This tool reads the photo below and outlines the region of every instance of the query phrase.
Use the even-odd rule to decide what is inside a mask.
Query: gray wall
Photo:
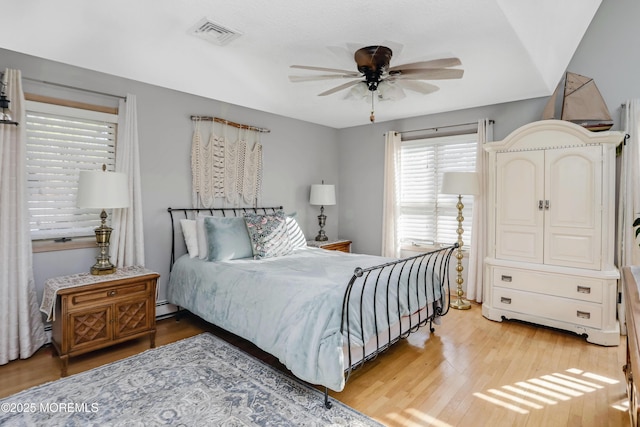
[[[483,117],[495,120],[495,139],[501,139],[518,127],[540,118],[546,99],[536,99],[337,130],[87,70],[0,49],[0,67],[21,69],[24,77],[119,95],[130,93],[137,95],[143,198],[146,265],[161,274],[159,300],[164,300],[170,251],[170,227],[166,207],[185,207],[190,205],[190,146],[193,127],[188,117],[192,114],[214,115],[234,121],[269,128],[271,133],[263,136],[264,160],[263,205],[282,204],[287,211],[297,211],[304,231],[311,239],[317,231],[317,208],[308,205],[309,186],[322,180],[337,185],[337,206],[326,207],[328,235],[353,239],[353,251],[379,255],[381,242],[383,161],[383,134],[389,130],[401,131],[475,121]],[[567,70],[595,78],[619,129],[620,103],[640,96],[639,70],[640,59],[635,46],[640,38],[640,29],[636,21],[640,15],[640,3],[636,0],[604,0]],[[85,271],[93,264],[96,250],[81,249],[34,254],[34,272],[39,295],[46,278]],[[27,91],[100,104],[115,104],[113,98],[89,95],[80,91],[61,89],[26,81]]]
[[[120,95],[136,94],[140,148],[146,263],[147,267],[161,274],[159,300],[164,300],[169,268],[171,236],[167,207],[191,207],[190,149],[193,129],[190,118],[192,114],[211,115],[242,123],[268,128],[272,131],[262,136],[264,168],[262,206],[283,205],[287,212],[297,212],[300,225],[307,236],[311,238],[317,234],[319,208],[308,204],[310,185],[323,180],[340,188],[338,169],[337,130],[330,128],[245,108],[62,64],[0,49],[0,67],[21,69],[23,77]],[[34,274],[39,298],[46,278],[86,271],[94,264],[97,251],[93,249],[79,249],[34,254]],[[106,105],[117,105],[117,99],[91,95],[75,90],[62,89],[25,79],[25,91]],[[328,206],[324,212],[328,216],[327,233],[331,238],[337,236],[338,223],[337,206]]]
[[[339,235],[353,240],[353,250],[361,253],[380,254],[381,247],[383,170],[384,164],[384,133],[391,130],[404,131],[471,122],[484,118],[494,119],[494,140],[500,140],[522,125],[540,119],[548,97],[529,100],[374,124],[340,130],[338,134],[339,177],[340,189],[338,198],[339,214]],[[620,105],[627,100],[640,97],[640,55],[637,50],[637,43],[640,38],[640,3],[636,0],[604,0],[569,65],[567,70],[593,78],[607,104],[614,121],[614,130],[620,128]]]

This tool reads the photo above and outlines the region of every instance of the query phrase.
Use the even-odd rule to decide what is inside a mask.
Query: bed
[[[211,209],[169,208],[172,230],[171,270],[167,295],[169,302],[189,311],[209,322],[249,341],[276,357],[299,379],[325,387],[325,405],[329,408],[328,389],[341,392],[353,371],[417,329],[428,324],[432,332],[434,322],[447,313],[449,306],[449,262],[456,245],[400,260],[307,247],[306,242],[294,218],[285,215],[280,207],[269,208]],[[189,249],[194,248],[193,225],[198,236],[206,235],[207,245],[200,244],[200,254],[194,255]],[[273,243],[276,224],[288,245]],[[249,231],[250,252],[247,248],[242,226]],[[188,251],[179,255],[182,233]],[[266,227],[258,232],[251,229],[255,224]],[[272,230],[264,223],[275,221]],[[263,251],[272,250],[266,257]],[[209,252],[203,257],[202,250]]]

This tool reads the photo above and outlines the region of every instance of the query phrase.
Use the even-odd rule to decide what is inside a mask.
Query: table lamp
[[[97,261],[91,268],[91,274],[98,275],[113,274],[117,268],[110,262],[109,253],[109,242],[112,229],[106,225],[107,214],[105,209],[122,208],[129,207],[128,183],[126,174],[106,171],[106,164],[101,171],[80,171],[77,198],[77,206],[81,208],[102,209],[101,216],[101,225],[95,229],[96,241],[100,251]]]
[[[457,219],[458,223],[458,227],[456,231],[458,235],[458,247],[456,255],[457,261],[456,272],[457,270],[457,298],[450,303],[450,307],[456,309],[471,309],[470,303],[463,298],[464,292],[461,287],[464,281],[462,276],[463,268],[462,264],[463,254],[462,250],[463,244],[462,236],[464,231],[462,226],[464,218],[463,213],[462,195],[472,195],[479,194],[479,185],[477,173],[471,172],[444,172],[441,189],[441,194],[453,194],[458,195],[458,202],[456,206],[458,210],[458,214]]]
[[[335,193],[335,185],[326,185],[323,180],[321,184],[315,184],[311,186],[310,199],[310,205],[321,205],[320,214],[318,217],[320,229],[318,234],[315,239],[317,241],[327,241],[328,239],[323,228],[326,223],[326,215],[324,215],[324,206],[336,204]]]

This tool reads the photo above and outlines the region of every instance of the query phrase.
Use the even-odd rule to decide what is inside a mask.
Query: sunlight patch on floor
[[[592,373],[583,371],[572,367],[563,373],[554,373],[504,386],[499,389],[489,389],[484,393],[473,393],[478,398],[521,414],[528,414],[530,410],[543,409],[545,405],[553,405],[563,401],[568,401],[574,398],[603,389],[608,385],[616,384],[620,381]],[[624,406],[623,400],[614,408],[627,411],[629,405]]]
[[[387,414],[387,417],[392,420],[403,426],[412,427],[423,427],[427,425],[435,427],[454,427],[449,424],[413,408],[409,408],[404,411],[407,415],[403,415],[395,413]],[[410,418],[419,419],[416,421],[409,420]]]
[[[629,402],[628,398],[625,398],[611,405],[611,407],[617,410],[624,412],[628,412],[629,410]]]

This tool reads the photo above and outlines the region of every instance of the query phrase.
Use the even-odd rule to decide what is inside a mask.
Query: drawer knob
[[[500,298],[501,303],[507,304],[511,304],[511,298],[503,297]]]
[[[586,286],[582,286],[578,285],[577,288],[577,292],[580,293],[586,294],[590,294],[590,287]]]
[[[109,297],[113,297],[113,296],[117,295],[117,291],[115,290],[110,290],[109,292],[108,290],[108,295]]]
[[[579,311],[578,309],[577,313],[577,317],[579,318],[586,319],[590,319],[590,314],[589,312]]]
[[[508,282],[512,282],[512,276],[508,275],[501,275],[501,281]]]

